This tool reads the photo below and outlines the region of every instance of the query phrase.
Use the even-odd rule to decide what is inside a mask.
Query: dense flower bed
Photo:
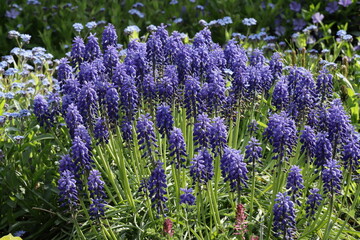
[[[245,239],[262,236],[269,239],[273,236],[288,239],[319,236],[325,239],[354,239],[359,226],[356,221],[359,190],[356,180],[359,172],[359,159],[360,151],[359,136],[334,89],[339,90],[338,84],[334,84],[334,75],[337,71],[332,63],[316,58],[307,58],[275,53],[268,60],[260,49],[245,49],[233,38],[222,48],[212,41],[211,32],[207,27],[196,34],[191,43],[178,32],[169,33],[164,26],[152,27],[146,41],[132,40],[126,50],[119,50],[116,29],[110,23],[103,32],[101,41],[91,33],[85,42],[79,35],[74,40],[69,56],[60,60],[56,73],[59,89],[54,84],[53,93],[37,94],[33,101],[32,110],[43,131],[51,133],[57,141],[59,212],[74,228],[71,233],[74,238],[154,238],[183,237],[205,239],[215,238],[226,239],[236,236]],[[137,31],[129,31],[132,37],[136,36]],[[49,166],[55,170],[55,162]]]

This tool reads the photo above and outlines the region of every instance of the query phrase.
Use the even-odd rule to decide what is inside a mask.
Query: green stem
[[[333,192],[331,195],[330,202],[328,218],[327,222],[327,226],[325,230],[325,233],[324,240],[327,240],[328,239],[331,232],[332,223],[331,220],[331,216],[333,211],[333,207],[334,199]]]

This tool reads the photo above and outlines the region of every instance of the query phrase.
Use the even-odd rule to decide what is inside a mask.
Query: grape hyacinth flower
[[[170,133],[170,132],[173,128],[174,121],[171,113],[171,109],[170,106],[165,103],[159,105],[156,112],[156,124],[160,133],[162,134],[162,137],[166,137],[165,136],[169,137]]]
[[[33,108],[34,113],[37,118],[39,123],[40,123],[40,126],[44,126],[49,127],[52,125],[53,118],[52,120],[49,111],[49,106],[47,101],[43,95],[36,95],[34,99],[34,103]]]
[[[104,198],[106,198],[106,194],[104,190],[104,184],[105,184],[103,180],[101,180],[101,174],[97,169],[96,171],[95,169],[90,171],[88,179],[88,188],[90,192],[91,203],[89,211],[89,215],[90,214],[92,219],[98,219],[105,216],[105,204],[107,204]]]
[[[209,119],[207,114],[206,113],[202,113],[197,116],[196,124],[195,122],[194,127],[193,134],[194,138],[194,142],[197,147],[196,149],[195,147],[195,151],[197,151],[202,148],[207,148],[209,144],[209,138],[208,134],[210,127],[210,119]]]
[[[120,105],[122,110],[125,114],[125,118],[128,122],[129,121],[133,120],[135,113],[136,113],[139,101],[139,97],[137,89],[134,81],[133,78],[125,78],[120,88]]]
[[[79,67],[83,61],[84,60],[85,46],[84,42],[82,38],[78,36],[76,36],[73,41],[72,48],[70,56],[71,60],[71,62],[76,68],[76,66]]]
[[[316,85],[316,89],[319,94],[320,94],[321,98],[321,103],[322,103],[327,99],[331,98],[333,91],[333,83],[332,79],[333,77],[326,68],[323,68],[320,72],[320,73],[317,79]]]
[[[288,193],[291,197],[291,200],[299,205],[301,205],[299,199],[297,199],[301,196],[300,191],[300,190],[304,188],[303,181],[304,183],[301,173],[301,169],[297,166],[295,165],[291,167],[287,180],[286,188],[289,189]]]
[[[64,81],[64,83],[61,88],[61,93],[64,95],[68,95],[72,98],[71,99],[73,103],[77,97],[80,87],[80,85],[77,79],[68,79]],[[66,108],[62,107],[64,108],[62,109],[68,109]]]
[[[276,84],[273,92],[272,101],[272,105],[275,106],[278,111],[281,111],[286,110],[286,109],[289,104],[289,99],[288,86],[285,78],[281,78]]]
[[[186,146],[184,138],[181,129],[175,127],[170,133],[169,139],[169,143],[170,157],[174,157],[175,161],[171,162],[175,164],[177,169],[181,167],[185,167],[183,163],[186,161],[185,157],[187,156],[186,151]]]
[[[80,137],[76,136],[75,136],[72,142],[71,151],[71,155],[74,160],[75,166],[75,174],[82,174],[83,170],[83,169],[88,170],[92,169],[92,162],[91,156],[89,150],[86,146],[86,144]]]
[[[223,150],[227,145],[227,131],[226,126],[223,119],[219,117],[215,117],[217,118],[214,118],[208,129],[208,137],[210,145],[215,156],[220,155],[220,157],[223,151]]]
[[[251,137],[250,141],[249,141],[247,146],[244,148],[246,148],[245,155],[245,159],[246,159],[248,163],[252,163],[253,168],[255,167],[255,163],[257,162],[262,163],[260,159],[262,158],[262,153],[261,143],[256,138],[252,137]]]
[[[104,50],[108,49],[108,45],[109,46],[117,47],[117,42],[118,38],[115,27],[111,24],[109,23],[105,28],[102,35],[102,46]]]
[[[336,151],[339,147],[339,144],[342,148],[346,142],[349,136],[352,131],[352,126],[351,126],[349,117],[343,107],[340,99],[335,99],[331,104],[331,106],[328,110],[329,113],[328,124],[329,139],[332,144],[333,150],[334,150],[333,155],[333,157],[335,157]]]
[[[258,129],[259,129],[257,121],[254,119],[252,120],[251,120],[248,126],[249,137],[250,135],[251,137],[254,133],[255,135]]]
[[[243,240],[245,240],[245,235],[248,230],[247,231],[247,226],[248,222],[246,220],[247,216],[245,212],[245,209],[243,204],[237,204],[236,211],[236,217],[234,229],[234,235],[241,235]]]
[[[151,161],[151,163],[155,164],[152,153],[154,152],[153,147],[157,147],[156,141],[157,143],[157,141],[154,130],[153,123],[150,119],[152,117],[148,114],[145,115],[141,115],[137,123],[137,131],[138,135],[137,137],[139,142],[140,148],[140,150],[144,150],[144,153],[142,154],[142,158],[149,157]]]
[[[330,142],[328,138],[328,134],[326,133],[320,133],[317,135],[317,139],[315,143],[315,160],[314,164],[315,164],[317,168],[319,168],[323,169],[323,168],[327,161],[331,160],[332,158],[332,147]]]
[[[288,111],[296,120],[301,120],[305,118],[308,114],[311,109],[313,109],[317,100],[318,94],[316,91],[316,85],[311,72],[304,68],[300,67],[295,67],[290,69],[290,73],[287,78],[288,82],[288,90],[289,94],[292,98],[290,101],[290,105]]]
[[[78,110],[76,105],[73,103],[72,103],[68,106],[67,111],[65,118],[65,121],[69,130],[70,134],[71,137],[74,138],[74,132],[78,125],[83,124],[83,119]]]
[[[148,181],[148,186],[149,196],[152,202],[152,207],[156,207],[158,213],[160,213],[164,215],[164,213],[166,209],[166,205],[167,197],[164,196],[167,194],[166,188],[167,188],[165,171],[162,166],[163,166],[163,163],[157,161],[155,169],[152,172],[150,177]]]
[[[273,231],[275,232],[275,236],[277,237],[281,237],[283,239],[293,239],[296,228],[295,212],[294,203],[289,199],[291,198],[285,194],[287,193],[281,193],[281,192],[276,195],[275,203],[276,202],[273,208],[274,219],[273,220]]]
[[[336,160],[328,160],[324,166],[324,168],[322,171],[322,178],[324,185],[324,193],[330,193],[332,196],[336,193],[340,194],[341,186],[342,175],[342,171],[340,169],[340,164],[339,166]]]
[[[108,143],[109,136],[109,132],[108,130],[105,122],[104,119],[100,118],[99,118],[96,123],[94,129],[94,138],[98,140],[97,145],[103,142]]]
[[[208,87],[206,96],[206,100],[208,108],[208,112],[213,112],[216,114],[223,104],[225,100],[225,82],[223,78],[219,69],[215,69],[217,70],[212,70],[208,75],[207,79],[208,83]]]
[[[129,143],[133,140],[132,129],[133,129],[132,122],[128,121],[122,121],[121,125],[121,129],[123,140],[128,143]]]
[[[225,182],[229,181],[230,182],[231,190],[239,192],[242,188],[242,186],[247,187],[246,179],[247,181],[248,179],[247,175],[248,171],[245,162],[243,162],[244,156],[245,155],[241,154],[240,150],[236,150],[228,147],[224,149],[224,153],[222,157],[220,162],[220,166],[222,173]]]
[[[57,75],[57,79],[59,82],[61,87],[65,82],[65,81],[69,79],[73,79],[74,77],[72,73],[72,68],[69,64],[68,66],[68,60],[67,58],[63,58],[59,60],[61,61],[60,62],[58,68]]]
[[[192,194],[193,190],[192,188],[186,189],[188,188],[181,188],[180,190],[184,192],[181,196],[180,194],[180,204],[193,205],[195,205],[195,196]]]
[[[87,148],[91,151],[91,138],[87,129],[84,125],[80,124],[78,124],[74,132],[74,136],[76,137],[80,137],[84,143],[85,143]]]
[[[269,140],[273,147],[273,153],[275,153],[274,159],[279,159],[280,163],[285,160],[291,155],[296,144],[297,137],[296,132],[296,128],[294,120],[288,117],[284,111],[279,114],[273,114],[269,119],[268,127],[265,129],[264,134],[266,140]]]
[[[190,175],[192,178],[194,183],[205,184],[210,180],[211,180],[214,174],[213,169],[213,160],[211,154],[204,148],[200,150],[191,163],[190,170]]]
[[[151,33],[147,42],[146,43],[146,57],[151,65],[152,65],[153,71],[153,73],[157,66],[160,66],[164,64],[166,59],[165,54],[164,47],[165,41],[164,43],[158,33],[162,31],[158,29],[161,27],[159,27],[156,32]]]
[[[160,100],[167,103],[171,105],[175,99],[177,92],[178,82],[176,70],[176,66],[172,65],[168,65],[165,70],[164,77],[158,82],[157,89],[159,96]]]
[[[61,172],[60,173],[60,179],[58,180],[58,184],[59,194],[60,198],[59,201],[62,202],[61,207],[63,207],[67,206],[70,211],[70,212],[76,209],[77,208],[79,199],[78,198],[78,194],[75,177],[74,177],[73,173],[69,170],[65,170]]]
[[[318,192],[319,192],[319,189],[315,188],[314,188],[310,190],[310,194],[311,193],[308,197],[308,199],[306,202],[307,205],[306,210],[306,216],[307,218],[312,217],[312,219],[315,219],[314,215],[320,205],[323,198],[322,197]]]
[[[108,46],[103,57],[103,63],[106,69],[106,72],[110,78],[111,78],[113,71],[113,70],[117,65],[119,61],[119,57],[118,52],[114,46]]]
[[[344,163],[344,167],[349,171],[356,172],[358,168],[359,170],[360,160],[360,135],[358,134],[353,134],[350,138],[350,139],[344,147],[343,150],[342,155],[342,159]]]
[[[307,158],[305,161],[309,163],[313,161],[310,160],[313,158],[315,154],[315,150],[316,142],[315,133],[313,128],[307,125],[306,125],[302,131],[301,130],[300,141],[303,144],[301,148],[301,151],[306,153]]]
[[[100,78],[99,73],[96,68],[94,63],[97,61],[95,59],[94,62],[90,63],[89,62],[85,62],[80,65],[80,72],[78,73],[78,77],[77,79],[82,86],[83,86],[83,84],[87,82],[90,83],[95,83]]]
[[[78,107],[79,111],[83,118],[84,122],[88,124],[92,122],[92,121],[97,115],[97,111],[98,105],[97,100],[98,102],[98,96],[95,90],[94,89],[94,84],[90,82],[89,83],[85,83],[82,87],[80,91],[79,96],[81,96],[78,100]]]
[[[187,120],[188,119],[194,116],[194,118],[198,115],[199,109],[199,93],[201,88],[198,79],[190,76],[188,76],[185,81],[184,100],[186,111]]]
[[[75,166],[73,161],[69,154],[65,154],[67,155],[63,155],[59,161],[59,172],[61,173],[65,171],[65,170],[69,170],[72,174],[75,170]]]
[[[249,62],[250,60],[250,65],[253,66],[259,67],[263,65],[264,65],[266,59],[265,58],[261,50],[257,49],[256,49],[251,53],[250,57]]]
[[[275,79],[280,79],[280,78],[282,75],[283,68],[283,64],[281,56],[278,52],[275,52],[272,56],[270,61],[269,64],[270,70],[272,74],[273,78],[273,81],[277,80]]]
[[[86,45],[85,44],[84,60],[90,62],[91,62],[96,59],[102,57],[102,53],[98,42],[98,38],[94,36],[96,35],[91,33],[90,34],[88,38],[87,37],[88,41]]]
[[[105,101],[107,109],[107,113],[109,120],[110,123],[115,124],[117,121],[119,117],[119,113],[118,115],[119,109],[119,102],[120,100],[119,95],[117,91],[114,87],[110,87],[106,92],[105,99]]]
[[[244,50],[235,40],[230,40],[227,44],[224,50],[224,55],[227,62],[227,67],[234,72],[239,68],[243,69],[246,67],[246,63],[248,59]]]

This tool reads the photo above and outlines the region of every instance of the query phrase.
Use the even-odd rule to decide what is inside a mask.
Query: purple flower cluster
[[[213,159],[210,153],[205,149],[201,150],[200,150],[191,163],[190,170],[190,175],[192,178],[194,183],[206,184],[209,180],[211,180],[214,174],[213,169]]]
[[[291,197],[291,200],[299,205],[300,205],[300,200],[298,199],[301,195],[300,190],[304,188],[303,181],[304,183],[301,173],[301,169],[297,166],[295,165],[291,167],[287,180],[286,188],[290,190],[289,191],[288,193]]]
[[[273,222],[273,232],[274,230],[276,236],[278,237],[282,237],[284,239],[294,239],[294,234],[296,230],[296,226],[295,213],[294,202],[290,200],[290,197],[283,193],[278,193],[276,196],[275,202],[276,202],[273,208],[273,213],[274,217]]]
[[[167,188],[165,171],[162,166],[164,164],[158,161],[155,168],[152,172],[150,177],[148,181],[148,186],[149,196],[153,204],[152,206],[156,208],[158,213],[164,214],[164,213],[166,209],[166,205],[167,197],[164,196],[167,194],[166,188]]]
[[[91,170],[89,174],[88,181],[88,188],[90,192],[91,203],[90,207],[89,212],[93,219],[99,219],[100,217],[104,217],[105,213],[105,206],[106,202],[105,202],[104,198],[106,198],[106,194],[104,190],[104,185],[105,185],[104,181],[101,180],[101,174],[99,171],[95,170]]]
[[[319,191],[319,189],[315,188],[313,189],[311,189],[310,192],[311,193],[308,197],[308,199],[306,202],[307,205],[306,210],[306,217],[310,217],[311,216],[314,220],[314,215],[317,209],[321,203],[322,199],[322,196],[318,193]]]
[[[297,133],[295,124],[294,120],[287,116],[286,112],[282,112],[279,114],[275,114],[269,117],[269,122],[267,127],[264,132],[264,136],[266,140],[269,140],[273,147],[273,151],[276,155],[274,157],[275,159],[279,159],[280,161],[287,160],[291,155],[296,144],[297,137]]]
[[[342,172],[340,169],[340,164],[339,166],[336,160],[328,160],[324,166],[324,168],[322,172],[322,178],[324,185],[324,193],[331,193],[329,194],[333,195],[336,193],[340,193],[341,188]]]
[[[185,157],[187,156],[186,151],[186,146],[184,138],[181,129],[177,128],[174,128],[170,133],[169,139],[169,143],[170,157],[173,157],[176,168],[184,167],[184,162],[186,161]]]
[[[232,191],[240,191],[243,187],[247,187],[246,179],[247,181],[248,179],[247,175],[248,171],[245,162],[243,162],[244,156],[242,153],[241,155],[239,150],[232,149],[230,148],[226,148],[225,147],[223,156],[221,159],[221,163],[220,167],[222,172],[222,176],[224,177],[224,181],[229,181]]]

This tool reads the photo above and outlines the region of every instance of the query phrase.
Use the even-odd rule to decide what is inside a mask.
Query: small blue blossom
[[[20,34],[21,41],[25,43],[29,43],[30,39],[31,39],[31,35],[27,34]]]
[[[86,23],[85,27],[86,26],[89,30],[90,28],[90,30],[95,28],[97,25],[97,23],[93,21]]]
[[[345,41],[350,42],[354,39],[353,38],[350,34],[345,34],[347,35],[344,35],[340,38]]]
[[[290,11],[291,10],[295,12],[300,12],[301,10],[301,4],[297,2],[293,1],[289,4]]]
[[[83,26],[81,23],[75,23],[74,22],[73,27],[75,30],[75,32],[76,30],[79,34],[81,30],[83,30],[84,27]]]
[[[15,30],[12,30],[8,32],[8,38],[12,39],[20,37],[20,33],[19,32]]]
[[[247,26],[249,26],[256,25],[257,23],[257,21],[253,18],[244,18],[242,21],[243,24]]]
[[[328,2],[328,3],[325,8],[326,11],[331,14],[336,12],[338,9],[338,3],[335,1],[331,2]]]
[[[4,73],[5,76],[12,76],[19,72],[20,71],[16,68],[8,68]]]
[[[139,27],[135,25],[130,25],[132,26],[129,26],[124,29],[124,33],[127,35],[130,35],[134,32],[140,32],[140,28]]]
[[[136,9],[130,9],[128,12],[129,14],[138,16],[140,18],[144,18],[145,14]]]
[[[338,30],[336,34],[338,37],[342,37],[346,35],[348,33],[344,30]]]

